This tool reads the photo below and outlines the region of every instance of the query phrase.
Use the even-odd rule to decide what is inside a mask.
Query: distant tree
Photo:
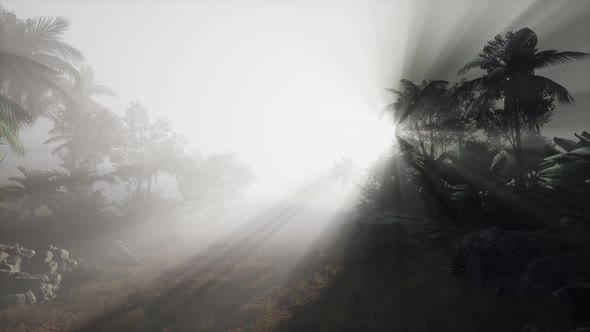
[[[198,209],[206,207],[224,207],[230,202],[238,197],[246,190],[253,180],[253,174],[250,168],[238,160],[234,154],[228,153],[224,154],[214,154],[201,161],[192,159],[185,159],[182,163],[177,166],[175,174],[180,191],[186,204],[194,209]]]
[[[95,171],[98,164],[106,158],[119,142],[121,138],[119,132],[120,122],[117,116],[94,100],[93,97],[100,96],[114,96],[115,94],[112,90],[96,82],[91,67],[83,66],[73,83],[65,89],[70,97],[49,113],[54,125],[49,133],[51,137],[44,144],[60,143],[52,152],[62,159],[62,166],[70,171],[74,171],[79,168],[86,168],[90,172]]]
[[[350,183],[356,177],[357,173],[354,167],[354,161],[350,158],[345,158],[335,164],[330,173],[330,178],[333,180],[340,180],[342,185],[343,190],[349,182]]]
[[[122,138],[120,143],[110,156],[115,168],[115,175],[120,181],[127,183],[129,191],[135,196],[141,196],[151,193],[152,184],[160,173],[166,173],[173,174],[175,165],[179,159],[183,157],[184,153],[185,140],[182,136],[174,132],[170,126],[169,122],[163,119],[159,119],[154,122],[150,121],[147,111],[141,104],[134,102],[128,108],[122,122]]]

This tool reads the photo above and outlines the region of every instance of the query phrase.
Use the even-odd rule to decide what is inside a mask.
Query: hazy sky
[[[98,80],[116,91],[119,98],[103,101],[121,115],[130,101],[138,100],[155,116],[164,116],[204,154],[232,151],[252,165],[259,174],[273,175],[272,182],[324,170],[340,157],[353,157],[361,161],[369,159],[386,146],[391,130],[387,122],[378,120],[380,108],[390,101],[383,88],[397,86],[396,82],[403,76],[417,81],[427,78],[457,80],[455,73],[460,66],[475,56],[487,40],[509,28],[528,26],[539,34],[540,48],[555,48],[590,52],[589,29],[590,2],[584,1],[401,1],[58,1],[3,0],[1,5],[23,17],[43,15],[68,17],[72,25],[65,39],[84,53]],[[544,73],[570,88],[579,101],[578,105],[567,107],[547,130],[550,135],[558,128],[564,128],[566,133],[583,128],[590,129],[590,60],[583,64],[569,64]],[[45,139],[47,125],[40,124],[22,134],[33,150]]]

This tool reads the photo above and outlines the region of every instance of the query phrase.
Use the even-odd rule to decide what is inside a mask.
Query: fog
[[[363,168],[388,146],[393,135],[387,119],[379,120],[380,109],[392,99],[383,87],[394,87],[401,76],[419,80],[429,77],[452,79],[460,65],[477,54],[481,41],[509,28],[527,26],[548,37],[543,40],[557,48],[571,40],[580,40],[588,30],[588,24],[582,23],[566,30],[558,23],[584,17],[588,9],[576,10],[583,1],[570,1],[566,7],[546,1],[488,2],[453,1],[436,4],[418,1],[347,1],[336,4],[331,1],[293,3],[260,1],[246,4],[234,1],[179,1],[121,2],[107,1],[18,1],[3,1],[4,6],[23,17],[46,15],[67,17],[72,23],[64,39],[80,49],[96,74],[96,79],[116,92],[117,98],[101,98],[100,102],[121,115],[130,101],[140,101],[154,117],[163,116],[170,120],[175,130],[185,135],[191,146],[203,155],[222,152],[233,152],[252,167],[258,179],[252,193],[270,198],[288,186],[293,190],[299,181],[312,179],[327,171],[341,158],[353,158]],[[555,124],[547,129],[550,136],[560,129],[589,120],[587,113],[580,110],[588,107],[587,91],[580,86],[588,86],[588,78],[578,76],[567,84],[580,102],[556,117]],[[41,121],[21,134],[32,150],[28,157],[52,164],[44,157],[35,156],[50,125]],[[573,71],[573,65],[550,71],[549,76],[565,77]],[[545,23],[543,17],[553,17],[552,24]],[[24,162],[7,160],[7,164],[19,164]]]
[[[62,39],[84,53],[84,63],[94,69],[94,81],[113,90],[117,95],[92,98],[121,117],[131,102],[141,102],[151,119],[164,118],[170,122],[171,129],[186,139],[185,152],[200,159],[220,153],[230,153],[251,170],[254,179],[234,203],[244,207],[269,207],[286,200],[307,184],[328,176],[336,164],[351,159],[357,174],[364,174],[368,166],[391,149],[394,133],[391,119],[380,114],[391,98],[384,88],[396,88],[401,77],[418,81],[428,78],[455,80],[457,67],[477,55],[482,41],[509,29],[528,26],[544,36],[543,42],[558,48],[583,39],[590,25],[580,21],[589,10],[581,1],[571,1],[564,7],[548,1],[452,1],[448,2],[400,1],[291,2],[183,1],[116,2],[112,1],[38,1],[18,0],[1,3],[19,17],[54,16],[66,17],[72,23]],[[52,151],[58,144],[44,144],[52,125],[48,118],[41,117],[19,133],[28,153],[22,157],[9,152],[2,165],[2,181],[18,173],[17,165],[46,169],[59,169],[60,161]],[[555,116],[554,121],[543,129],[546,136],[567,135],[589,121],[588,76],[571,74],[581,69],[570,65],[547,71],[546,75],[557,80],[568,77],[567,86],[578,101]],[[332,191],[319,207],[316,202],[314,209],[332,211],[359,193],[355,185],[341,189],[339,181],[331,181]],[[172,176],[163,172],[153,184],[156,191],[167,197],[178,197],[178,185]],[[106,185],[104,191],[115,203],[126,196],[123,185]],[[175,217],[193,227],[201,217],[182,215]],[[107,173],[113,169],[107,162],[99,168]],[[588,45],[579,45],[579,51],[589,51]],[[222,223],[236,228],[241,222]],[[561,22],[579,22],[575,27]],[[589,69],[586,61],[578,66]]]
[[[76,50],[57,51],[39,41],[40,46],[30,51],[26,43],[2,30],[1,49],[56,55],[57,63],[39,59],[50,74],[41,75],[42,86],[31,88],[32,73],[13,78],[12,57],[0,64],[0,91],[25,109],[28,115],[12,127],[0,133],[0,183],[14,199],[0,200],[0,215],[21,244],[58,244],[79,248],[81,256],[90,251],[72,242],[122,239],[133,244],[147,259],[171,259],[175,267],[193,264],[197,254],[225,251],[241,259],[272,256],[298,263],[351,222],[384,209],[437,220],[438,213],[422,195],[430,189],[423,182],[426,173],[412,172],[401,156],[404,151],[396,113],[390,111],[403,101],[404,79],[416,82],[419,89],[432,80],[455,82],[480,78],[484,71],[476,69],[461,77],[456,72],[483,51],[482,47],[496,35],[529,27],[538,37],[538,48],[590,52],[590,6],[583,0],[555,1],[546,0],[416,1],[409,0],[307,1],[187,1],[0,0],[0,8],[6,18],[62,17],[70,23],[45,37]],[[574,103],[557,103],[537,133],[549,140],[556,136],[572,139],[590,124],[590,60],[564,64],[537,70],[539,74],[563,85],[573,95]],[[436,141],[431,130],[428,146],[417,136],[427,160],[444,160],[446,152],[460,152],[463,141]],[[480,124],[468,136],[506,153],[510,144]],[[52,231],[30,234],[37,221]],[[518,176],[505,182],[518,187]],[[441,181],[453,191],[456,183]],[[171,267],[153,274],[164,275]],[[397,166],[397,172],[382,171]]]

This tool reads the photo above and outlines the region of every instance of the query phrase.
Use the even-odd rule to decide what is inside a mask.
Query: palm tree
[[[59,190],[59,185],[56,180],[58,174],[53,171],[44,171],[33,169],[28,169],[22,166],[17,167],[21,172],[23,176],[15,177],[9,177],[10,181],[16,182],[16,184],[11,184],[2,188],[2,196],[15,202],[18,208],[23,211],[30,210],[30,216],[34,217],[37,210],[43,206],[51,207],[60,194]]]
[[[74,196],[88,196],[93,190],[94,184],[98,182],[105,182],[110,183],[114,182],[113,176],[107,175],[100,175],[94,170],[90,170],[82,168],[62,172],[55,172],[55,182],[68,193]]]
[[[64,162],[63,166],[70,170],[75,170],[82,164],[94,170],[102,158],[114,145],[117,138],[116,129],[118,125],[116,116],[93,99],[96,96],[112,96],[116,95],[111,89],[96,82],[92,68],[83,65],[73,83],[65,89],[69,96],[59,108],[55,108],[49,115],[54,123],[54,127],[49,133],[51,137],[44,144],[61,143],[51,153],[60,155]]]
[[[423,81],[420,86],[409,80],[401,79],[403,90],[386,89],[397,96],[397,100],[393,103],[387,105],[384,111],[391,114],[394,121],[394,125],[398,128],[406,122],[406,127],[413,135],[417,140],[423,157],[427,157],[434,158],[435,150],[435,137],[437,126],[442,120],[442,109],[447,105],[443,100],[447,91],[448,82],[440,80],[427,81]],[[429,142],[429,151],[427,151],[426,142]]]
[[[48,107],[48,103],[57,96],[62,95],[61,82],[65,79],[76,77],[76,71],[72,64],[80,63],[83,59],[82,54],[73,47],[62,40],[63,35],[69,26],[69,21],[63,18],[40,17],[23,20],[19,19],[12,13],[7,12],[0,8],[0,138],[10,146],[11,150],[18,154],[24,154],[24,149],[18,138],[19,129],[30,124],[38,116],[44,113]]]
[[[546,77],[535,75],[536,69],[567,63],[586,58],[589,54],[580,52],[551,50],[537,51],[537,36],[530,28],[524,28],[515,32],[510,31],[503,37],[499,35],[485,46],[479,58],[466,64],[458,73],[462,75],[475,68],[480,68],[487,72],[482,76],[465,83],[464,88],[471,90],[476,90],[481,93],[474,103],[472,109],[490,109],[503,115],[502,123],[507,126],[512,135],[512,142],[515,153],[515,160],[518,168],[522,168],[522,149],[521,145],[523,130],[539,132],[540,128],[539,120],[551,115],[553,100],[566,104],[573,103],[573,97],[566,88]],[[496,110],[492,105],[499,101],[503,101],[503,110]]]
[[[344,158],[335,164],[330,174],[330,179],[335,180],[340,179],[342,184],[342,189],[344,190],[346,186],[349,182],[353,181],[357,173],[355,169],[353,160],[350,158]]]

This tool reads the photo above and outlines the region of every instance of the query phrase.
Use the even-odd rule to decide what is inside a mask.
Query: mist
[[[556,184],[557,175],[542,176],[552,159],[553,155],[587,147],[590,118],[590,62],[585,57],[590,51],[590,5],[582,0],[329,1],[65,1],[1,0],[0,83],[2,114],[0,118],[0,213],[2,228],[0,253],[34,249],[34,253],[10,272],[23,272],[28,259],[33,267],[41,252],[65,249],[85,271],[103,271],[87,280],[110,280],[105,275],[137,280],[139,292],[162,282],[156,301],[144,299],[134,308],[128,294],[62,330],[91,330],[105,328],[104,322],[128,320],[135,330],[174,331],[197,330],[314,330],[321,325],[304,325],[305,320],[271,319],[259,313],[241,322],[238,314],[222,323],[221,312],[239,313],[238,305],[225,307],[223,293],[199,297],[201,289],[223,289],[232,294],[234,278],[253,285],[268,276],[269,284],[246,296],[248,303],[262,297],[274,315],[284,309],[292,317],[311,317],[331,306],[325,303],[307,313],[280,306],[282,290],[293,300],[302,280],[312,280],[304,290],[313,292],[359,279],[387,290],[401,287],[400,304],[408,299],[407,280],[421,280],[423,290],[444,267],[425,266],[427,259],[445,261],[471,232],[496,227],[509,231],[548,231],[583,240],[587,219],[584,202],[587,170],[576,170],[576,181]],[[504,71],[521,53],[508,53],[512,40],[531,30],[528,49],[574,52],[525,70],[504,79],[538,74],[564,87],[565,92],[548,83],[524,83],[517,88],[490,87],[493,69],[481,59],[498,62]],[[536,91],[534,102],[514,97],[525,106],[511,106],[510,92],[526,88]],[[384,265],[406,264],[405,251],[418,276],[398,275]],[[128,318],[125,303],[144,315],[163,310],[157,319]],[[216,277],[199,286],[187,286],[209,272]],[[518,121],[496,115],[513,107]],[[457,72],[475,58],[484,64]],[[473,300],[498,307],[494,297]],[[329,330],[343,330],[347,323],[322,326]],[[409,322],[405,330],[432,330]],[[65,268],[57,272],[65,278],[78,268]],[[84,294],[86,288],[72,281],[70,288]],[[379,233],[392,237],[381,247]],[[392,287],[380,278],[384,275],[397,282]],[[441,230],[421,238],[425,228]],[[472,330],[477,322],[465,321],[465,330]],[[19,319],[5,318],[13,330]],[[346,260],[362,251],[360,262]],[[387,330],[390,326],[380,320],[377,327]],[[220,309],[213,310],[204,303],[216,303]],[[364,299],[372,291],[357,290]],[[539,205],[553,210],[544,214]],[[55,298],[63,297],[56,287]]]

